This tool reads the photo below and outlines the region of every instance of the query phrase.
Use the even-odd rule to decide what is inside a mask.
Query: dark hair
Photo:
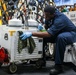
[[[56,10],[55,6],[48,5],[44,8],[44,12],[49,12],[51,15],[55,13],[55,8]]]

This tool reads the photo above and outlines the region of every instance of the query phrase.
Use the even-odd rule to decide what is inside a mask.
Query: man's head
[[[55,7],[50,5],[47,5],[44,9],[44,15],[46,20],[52,20],[50,19],[54,18],[55,12]]]

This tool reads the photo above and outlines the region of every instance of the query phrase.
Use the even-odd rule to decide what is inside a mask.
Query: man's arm
[[[50,36],[52,35],[47,32],[32,32],[32,36],[41,37],[41,38],[48,37],[52,37]]]

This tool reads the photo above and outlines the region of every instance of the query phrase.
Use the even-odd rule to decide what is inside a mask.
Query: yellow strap
[[[2,13],[0,8],[0,17],[2,17]],[[2,19],[0,19],[0,25],[2,25]]]
[[[6,13],[7,16],[8,14],[8,12],[6,12],[7,8],[5,3],[3,1],[2,5],[3,9]],[[8,17],[6,17],[6,20],[8,20]]]
[[[0,18],[0,27],[2,24],[2,20]]]

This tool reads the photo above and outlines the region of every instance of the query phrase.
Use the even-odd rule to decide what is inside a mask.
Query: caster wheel
[[[14,73],[17,71],[17,65],[13,63],[11,65],[10,63],[8,70],[9,68],[9,72],[13,74]]]

